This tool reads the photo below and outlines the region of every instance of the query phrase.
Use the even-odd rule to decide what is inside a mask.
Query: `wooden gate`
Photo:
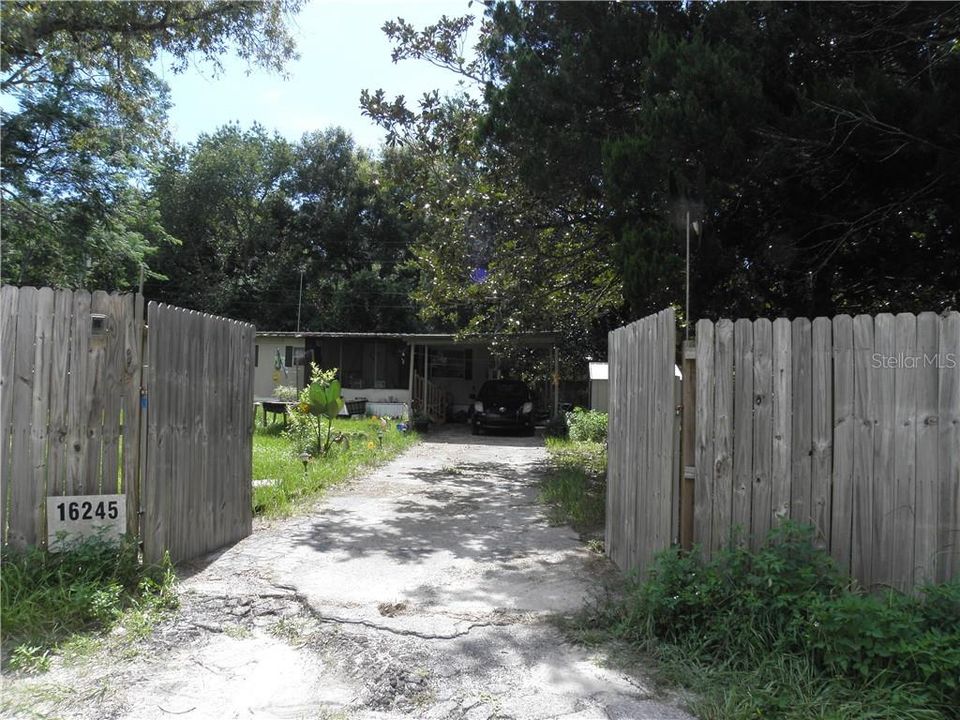
[[[0,453],[0,524],[4,542],[18,548],[46,543],[45,497],[126,493],[128,532],[136,537],[139,505],[136,482],[139,459],[141,349],[142,307],[133,295],[26,287],[0,287]]]
[[[45,545],[47,539],[46,496],[126,494],[127,533],[142,540],[146,559],[156,562],[168,550],[174,561],[186,560],[239,539],[251,531],[252,400],[254,329],[251,325],[153,303],[149,306],[149,351],[144,353],[143,301],[138,295],[5,286],[0,289],[0,533],[3,542],[17,548]]]
[[[647,571],[657,553],[678,542],[679,527],[679,383],[675,375],[676,322],[674,310],[668,309],[609,333],[609,407],[606,542],[607,553],[620,568]]]
[[[166,550],[174,561],[187,560],[237,540],[252,532],[252,507],[253,361],[255,326],[152,302],[148,306],[148,359],[147,460],[143,488],[143,541],[145,558],[156,562]]]

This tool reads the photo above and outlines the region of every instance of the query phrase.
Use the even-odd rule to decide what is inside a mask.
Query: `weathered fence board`
[[[831,365],[831,339],[832,327],[829,319],[821,317],[812,322],[811,353],[811,436],[812,453],[811,464],[811,521],[817,530],[817,545],[827,548],[830,544],[830,531],[832,507],[831,482],[832,450]]]
[[[697,431],[695,492],[694,499],[694,541],[707,553],[714,547],[712,531],[715,455],[714,445],[715,379],[714,355],[715,349],[714,324],[708,320],[700,320],[696,326],[697,346],[697,388],[696,427]]]
[[[854,429],[858,421],[854,414],[854,378],[853,319],[848,315],[838,315],[833,320],[833,476],[833,485],[831,519],[829,538],[832,556],[842,571],[850,572],[852,555],[854,504]]]
[[[922,363],[917,369],[917,386],[916,480],[914,555],[914,583],[933,582],[936,576],[938,507],[939,425],[939,371],[935,363]],[[917,316],[917,357],[937,357],[939,346],[939,318],[935,313],[927,312]]]
[[[867,586],[909,589],[931,580],[941,582],[958,575],[960,562],[960,313],[937,315],[933,313],[824,318],[814,320],[736,321],[732,351],[727,347],[730,321],[697,322],[696,512],[694,537],[707,556],[726,543],[730,525],[743,525],[756,548],[770,527],[787,518],[815,526],[817,544],[828,549],[839,565]],[[744,502],[746,481],[752,485],[750,506]],[[727,470],[727,447],[732,447],[732,468]],[[728,478],[732,478],[732,493],[727,496]]]
[[[0,346],[3,350],[0,354],[0,542],[5,542],[6,536],[8,505],[8,495],[11,485],[11,474],[10,455],[12,432],[13,381],[16,353],[6,349],[16,341],[17,333],[17,289],[11,286],[0,286]]]
[[[675,316],[672,310],[667,310],[609,333],[608,340],[612,401],[609,410],[606,545],[608,555],[623,569],[648,570],[656,553],[675,543],[678,526],[674,514],[679,512],[679,471],[675,409],[678,401],[675,377]]]
[[[871,369],[870,361],[874,345],[874,333],[873,318],[865,314],[854,317],[854,437],[852,545],[851,552],[851,573],[866,584],[872,584],[871,560],[873,552],[873,538],[871,515],[873,511],[874,433],[873,419],[876,415],[876,369]]]
[[[246,536],[252,528],[252,414],[249,407],[252,388],[254,330],[251,325],[150,302],[148,309],[149,339],[147,381],[149,392],[147,432],[147,468],[142,487],[144,514],[142,528],[145,557],[156,562],[167,550],[174,561],[189,559]]]
[[[792,415],[791,442],[790,517],[798,522],[810,523],[812,519],[811,495],[812,417],[812,341],[810,320],[799,318],[793,321],[791,327],[792,365],[791,369],[792,381],[791,391],[793,411]]]
[[[753,407],[754,403],[753,342],[753,323],[745,319],[736,320],[734,331],[734,366],[740,369],[735,378],[734,423],[733,440],[734,444],[733,483],[731,518],[738,544],[745,545],[748,541],[752,511],[751,506],[753,479]]]
[[[733,446],[734,392],[733,367],[734,363],[733,322],[722,319],[716,326],[715,368],[716,376],[714,409],[713,514],[711,537],[711,547],[715,550],[730,545],[732,530]]]
[[[894,436],[892,449],[894,468],[893,500],[889,552],[890,560],[890,576],[893,581],[899,581],[909,586],[913,586],[916,485],[915,481],[917,376],[915,369],[906,367],[903,362],[894,372],[895,391],[893,428]],[[896,316],[894,349],[908,357],[917,357],[916,316],[904,313]]]
[[[936,582],[944,582],[960,573],[960,312],[951,312],[941,319],[938,361],[939,371],[939,424],[940,428],[939,447],[939,505]]]
[[[778,318],[773,323],[773,400],[772,404],[773,426],[773,436],[771,482],[772,515],[771,524],[789,516],[791,493],[791,472],[792,468],[791,439],[793,419],[792,372],[792,338],[790,321],[784,318]]]
[[[746,530],[750,537],[750,548],[757,550],[770,528],[772,501],[772,491],[771,487],[773,435],[772,407],[773,381],[772,364],[773,346],[772,323],[767,319],[759,319],[753,322],[754,336],[753,384],[755,396],[754,410],[752,516],[752,522]],[[749,366],[743,372],[750,372]]]
[[[119,441],[121,421],[138,425],[138,405],[123,410],[121,399],[133,384],[139,350],[129,344],[136,335],[118,331],[138,320],[132,316],[132,296],[55,289],[5,286],[0,289],[0,317],[3,412],[0,428],[4,454],[0,464],[4,499],[9,492],[10,504],[1,514],[4,541],[15,547],[46,544],[45,498],[49,495],[113,494],[122,488],[128,475],[121,463],[126,448]],[[92,312],[102,317],[103,323],[95,332]]]

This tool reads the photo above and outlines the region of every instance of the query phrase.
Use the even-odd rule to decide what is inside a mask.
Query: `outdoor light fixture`
[[[304,452],[299,455],[299,458],[303,465],[304,471],[304,475],[306,478],[308,468],[308,464],[312,458],[311,454]]]
[[[107,317],[105,314],[95,313],[91,313],[91,331],[93,335],[98,336],[106,334],[108,331]]]

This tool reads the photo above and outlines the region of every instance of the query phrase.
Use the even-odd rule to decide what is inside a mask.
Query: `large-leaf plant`
[[[335,379],[336,369],[322,371],[315,364],[311,364],[311,383],[303,392],[301,396],[301,410],[316,418],[317,450],[321,455],[327,455],[333,440],[332,425],[345,403],[341,397],[341,386],[339,381]],[[325,436],[324,427],[323,419],[326,419]]]

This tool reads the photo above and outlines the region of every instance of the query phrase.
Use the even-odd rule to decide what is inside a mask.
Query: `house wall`
[[[362,388],[358,389],[354,388],[342,388],[341,395],[345,401],[364,399],[372,403],[410,403],[410,391],[406,388],[366,389]]]
[[[290,346],[303,352],[305,346],[303,338],[284,338],[256,337],[256,344],[254,378],[254,397],[274,397],[274,388],[278,385],[286,385],[299,387],[303,386],[303,368],[286,366],[286,347]],[[278,371],[275,367],[275,357],[278,350],[284,367]]]

